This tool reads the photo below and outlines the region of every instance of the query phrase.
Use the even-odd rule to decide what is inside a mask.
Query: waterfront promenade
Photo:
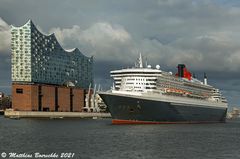
[[[4,116],[8,118],[111,118],[111,117],[110,113],[105,113],[81,112],[48,112],[30,111],[15,111],[12,109],[8,109],[4,111]]]

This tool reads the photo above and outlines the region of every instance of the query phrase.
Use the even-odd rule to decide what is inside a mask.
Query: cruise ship
[[[176,74],[161,70],[160,65],[156,65],[154,68],[150,65],[144,66],[141,53],[134,67],[111,71],[110,74],[114,81],[113,87],[109,91],[103,92],[99,92],[99,94],[107,106],[111,114],[113,124],[147,124],[182,123],[198,123],[221,122],[225,122],[228,106],[226,98],[222,96],[220,91],[207,83],[207,77],[205,73],[203,82],[197,79],[187,68],[185,64],[178,64]]]

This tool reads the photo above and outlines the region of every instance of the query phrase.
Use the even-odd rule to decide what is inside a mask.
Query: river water
[[[160,125],[111,125],[111,119],[49,119],[22,119],[18,120],[8,119],[0,115],[0,157],[11,158],[26,158],[26,154],[30,158],[55,158],[48,155],[55,153],[59,159],[63,154],[65,158],[94,159],[161,159],[217,159],[236,159],[240,158],[240,120],[231,120],[226,123],[206,124],[182,124]],[[40,154],[43,156],[36,156],[35,152]],[[15,156],[9,156],[15,153]]]

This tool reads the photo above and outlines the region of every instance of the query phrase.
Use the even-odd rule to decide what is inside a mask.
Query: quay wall
[[[8,118],[61,118],[96,118],[94,117],[101,118],[111,118],[111,117],[110,113],[101,113],[77,112],[48,112],[30,111],[15,111],[11,109],[6,109],[4,113],[4,116]]]

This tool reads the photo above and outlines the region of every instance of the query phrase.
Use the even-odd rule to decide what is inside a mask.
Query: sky
[[[11,40],[10,25],[21,26],[31,19],[37,27],[42,32],[46,34],[54,33],[60,43],[65,49],[78,48],[87,56],[94,56],[94,76],[96,84],[101,84],[102,88],[110,89],[112,82],[109,71],[133,66],[140,51],[152,66],[159,64],[162,70],[174,72],[177,72],[176,64],[184,63],[190,71],[195,73],[198,79],[203,80],[203,73],[206,72],[208,77],[208,83],[220,89],[227,98],[230,106],[240,106],[240,18],[240,0],[120,0],[50,0],[0,0],[0,90],[10,95],[11,91],[11,50],[10,46]]]

